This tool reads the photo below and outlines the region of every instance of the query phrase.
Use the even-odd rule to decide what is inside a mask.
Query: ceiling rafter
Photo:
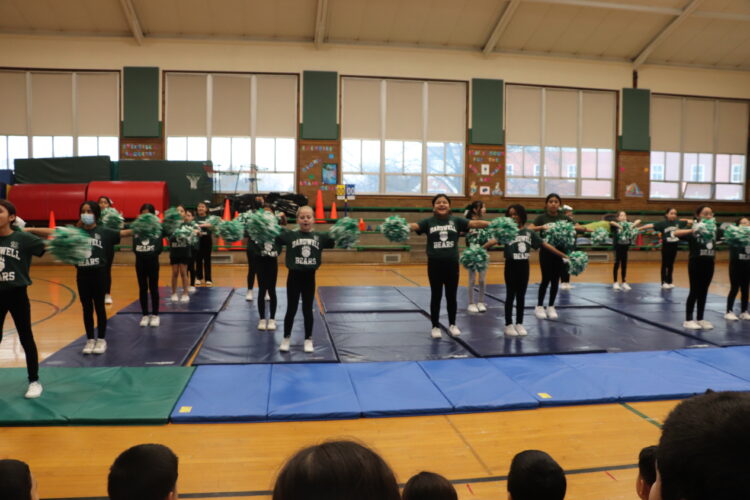
[[[318,0],[317,4],[314,39],[315,48],[320,48],[325,40],[327,28],[328,8],[328,0]]]
[[[695,10],[699,7],[703,0],[693,0],[682,10],[681,14],[671,21],[640,51],[633,61],[633,69],[636,70],[645,62],[653,51],[660,45],[682,24],[688,19]]]
[[[144,35],[140,21],[135,10],[132,0],[120,0],[121,5],[132,34],[138,45],[143,45]]]
[[[494,50],[502,35],[507,28],[513,16],[521,1],[522,0],[510,0],[507,6],[498,20],[493,30],[487,40],[482,50],[485,55],[491,54]]]

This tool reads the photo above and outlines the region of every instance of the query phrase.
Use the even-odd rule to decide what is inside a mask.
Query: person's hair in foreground
[[[519,453],[513,458],[508,476],[507,485],[510,500],[562,500],[565,496],[567,484],[563,469],[550,455],[543,451],[537,450],[527,450]]]
[[[110,469],[108,480],[108,493],[111,500],[173,500],[177,498],[178,458],[168,447],[160,444],[141,444],[130,448],[121,453],[115,460]]]

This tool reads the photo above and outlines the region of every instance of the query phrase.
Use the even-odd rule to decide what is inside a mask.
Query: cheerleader
[[[105,305],[110,305],[113,303],[111,295],[111,271],[113,263],[115,251],[114,252],[114,246],[109,250],[107,250],[106,258],[107,262],[105,285]],[[100,196],[97,201],[100,208],[100,212],[103,213],[106,208],[113,208],[111,199],[106,196]]]
[[[190,258],[187,269],[190,285],[188,289],[189,293],[194,293],[196,290],[195,284],[196,280],[196,263],[199,244],[200,227],[195,220],[196,215],[194,209],[186,209],[184,218],[185,220],[185,224],[195,229],[197,237],[196,237],[194,242],[190,246]]]
[[[247,284],[246,301],[253,301],[253,295],[252,291],[254,283],[255,282],[258,269],[257,256],[255,252],[256,248],[250,244],[251,240],[248,234],[246,245],[246,255],[248,264],[247,279],[246,278]],[[254,203],[254,207],[261,208],[265,206],[264,198],[261,196],[256,196]]]
[[[668,208],[665,213],[664,220],[654,223],[644,225],[639,229],[644,230],[652,230],[662,234],[661,263],[661,289],[670,289],[674,288],[673,279],[673,270],[680,239],[674,235],[674,231],[688,227],[692,222],[685,219],[678,219],[678,214],[676,208]]]
[[[542,281],[539,288],[537,305],[535,309],[535,316],[540,319],[557,319],[558,315],[554,306],[559,284],[564,267],[562,259],[542,246],[539,256],[539,260],[542,276]],[[540,236],[544,237],[544,231],[552,224],[558,221],[566,221],[574,224],[577,231],[586,231],[585,227],[577,224],[570,218],[561,213],[562,200],[557,193],[550,193],[545,200],[545,209],[544,213],[536,217],[533,223],[529,228],[540,232]],[[549,304],[545,312],[543,305],[548,286],[550,290]]]
[[[326,232],[316,232],[312,230],[315,222],[313,210],[309,205],[298,208],[297,215],[297,222],[300,228],[296,231],[284,230],[277,238],[276,243],[286,249],[285,263],[288,270],[287,284],[287,309],[284,320],[284,336],[279,349],[283,352],[288,352],[290,348],[291,333],[299,302],[301,296],[305,331],[304,352],[311,354],[314,350],[312,335],[312,331],[314,319],[313,312],[313,305],[315,293],[315,274],[322,261],[322,251],[326,248],[333,248],[335,243],[333,238]]]
[[[727,311],[724,318],[731,321],[744,320],[750,320],[750,315],[748,312],[748,291],[750,283],[750,247],[732,245],[729,247],[730,253],[729,273],[730,283],[730,291],[727,298]],[[741,297],[740,307],[741,311],[739,318],[733,311],[735,300],[739,290]],[[737,221],[737,226],[750,226],[750,219],[743,217]]]
[[[628,256],[629,247],[632,243],[631,237],[622,234],[622,224],[627,222],[627,215],[625,211],[618,211],[614,219],[610,222],[612,233],[613,244],[615,252],[615,260],[613,268],[613,290],[620,291],[629,291],[632,289],[626,280]],[[617,281],[618,268],[621,268],[621,284]],[[637,228],[641,221],[637,219],[633,224]]]
[[[169,238],[170,249],[169,247],[170,263],[172,267],[171,284],[171,294],[170,301],[175,302],[188,303],[190,299],[189,296],[189,287],[188,268],[190,264],[192,250],[191,244],[183,240],[177,240],[173,233]],[[179,205],[175,208],[183,218],[183,225],[187,225],[189,216],[183,205]],[[178,275],[182,283],[182,296],[178,296],[177,291],[177,287]]]
[[[508,336],[526,336],[527,332],[523,325],[525,298],[530,273],[529,256],[532,249],[542,248],[561,259],[565,265],[568,259],[565,254],[553,246],[543,241],[537,232],[526,228],[527,214],[523,205],[515,204],[508,207],[506,211],[506,217],[512,218],[518,226],[519,230],[515,239],[504,247],[505,265],[504,275],[506,286],[505,313],[505,325],[504,333]],[[498,243],[495,239],[490,239],[483,247],[489,249]],[[516,305],[516,321],[513,325],[513,308],[514,300]]]
[[[19,229],[15,206],[7,200],[0,199],[0,340],[1,342],[4,321],[8,311],[14,322],[19,339],[25,354],[29,384],[24,397],[31,399],[37,398],[42,394],[43,388],[39,381],[38,370],[38,353],[31,326],[30,304],[27,289],[31,282],[29,271],[32,256],[41,257],[45,252],[45,244],[43,240]]]
[[[714,273],[716,241],[721,238],[722,231],[718,228],[709,240],[701,238],[696,234],[702,227],[702,222],[713,218],[713,212],[710,206],[701,205],[695,210],[696,222],[691,229],[674,230],[674,235],[679,238],[688,237],[689,251],[688,270],[690,289],[686,306],[686,318],[683,324],[683,328],[691,330],[708,330],[713,329],[713,325],[708,321],[703,319],[708,290]],[[697,302],[697,321],[692,320]]]
[[[574,287],[570,283],[570,274],[567,267],[564,266],[561,273],[561,283],[559,289],[568,291]],[[564,204],[561,209],[564,215],[572,219],[573,215],[573,209],[570,205]],[[575,246],[570,250],[575,250]]]
[[[442,337],[439,323],[440,305],[444,286],[445,291],[449,323],[448,330],[451,336],[458,337],[462,331],[456,326],[457,302],[457,290],[459,279],[459,261],[458,242],[460,233],[465,233],[472,229],[486,228],[490,222],[481,220],[469,220],[465,218],[452,216],[450,206],[451,202],[449,197],[444,194],[438,194],[432,198],[433,216],[416,223],[409,224],[409,229],[418,233],[427,235],[428,277],[431,289],[430,313],[432,326],[431,333],[432,338],[438,339]]]
[[[201,230],[195,263],[196,276],[194,284],[199,285],[204,284],[208,287],[212,287],[211,257],[213,246],[212,233],[210,228],[205,223],[208,217],[208,206],[206,202],[198,202],[196,209],[197,214],[195,219],[201,228]]]
[[[486,278],[487,270],[479,272],[472,270],[468,270],[468,296],[469,304],[467,310],[474,313],[479,312],[486,312],[487,308],[484,301],[486,286]],[[478,200],[471,203],[465,210],[464,215],[468,220],[481,220],[486,213],[486,208],[483,201]],[[484,245],[487,241],[487,232],[481,229],[473,228],[466,233],[466,243],[467,247],[471,245]],[[478,301],[474,301],[475,292],[474,288],[475,284],[479,286],[479,292]]]
[[[140,237],[138,234],[133,234],[133,245],[136,261],[135,266],[139,291],[139,301],[142,312],[141,327],[158,327],[160,323],[159,314],[159,273],[160,267],[159,256],[163,250],[163,241],[161,237],[154,239]],[[156,211],[152,204],[143,204],[140,208],[140,214],[149,213],[155,215]],[[148,307],[149,291],[151,298],[151,313],[149,316]]]
[[[281,249],[278,241],[269,242],[260,245],[248,237],[248,245],[253,245],[253,253],[256,257],[258,286],[258,303],[259,321],[257,329],[261,331],[270,330],[276,330],[277,327],[275,318],[277,306],[277,299],[276,288],[278,273],[278,257]],[[266,296],[269,300],[269,319],[266,320]],[[266,212],[273,213],[270,203],[263,207]]]

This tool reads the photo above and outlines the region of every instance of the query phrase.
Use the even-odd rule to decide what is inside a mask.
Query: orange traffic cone
[[[330,213],[330,218],[335,220],[338,219],[337,211],[335,202],[333,202]]]
[[[364,218],[360,218],[359,223],[359,230],[361,231],[365,231],[366,229],[366,225],[363,219]]]
[[[223,220],[227,221],[230,220],[230,204],[229,199],[225,199],[225,205],[223,217]],[[225,243],[223,238],[219,237],[217,242],[219,251],[224,251],[229,250],[225,247]]]
[[[317,193],[315,212],[316,223],[325,223],[325,216],[323,204],[322,193],[319,189]]]
[[[49,228],[54,229],[56,228],[56,224],[54,212],[53,210],[50,211],[49,224]],[[50,239],[52,238],[51,234],[48,239]]]
[[[234,242],[230,245],[234,248],[243,248],[242,246],[242,242],[243,241],[239,240]],[[235,211],[234,216],[235,220],[239,215],[238,211]]]

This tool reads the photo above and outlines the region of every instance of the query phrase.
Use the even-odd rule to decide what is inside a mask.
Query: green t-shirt
[[[689,246],[689,258],[701,258],[705,257],[713,259],[715,258],[715,254],[717,242],[723,235],[723,231],[717,228],[716,232],[713,239],[707,242],[705,242],[694,234],[691,234],[688,240]]]
[[[662,241],[664,245],[673,244],[679,244],[680,238],[674,235],[674,231],[687,227],[687,224],[683,221],[678,220],[672,221],[665,219],[664,220],[653,224],[653,230],[662,234]]]
[[[0,236],[0,290],[7,290],[16,287],[23,287],[31,285],[31,280],[29,276],[29,271],[32,255],[39,257],[45,253],[45,245],[44,240],[32,234],[21,231],[13,231],[9,236]]]
[[[515,239],[504,247],[504,254],[506,261],[528,261],[531,249],[539,249],[542,245],[543,241],[537,232],[530,229],[524,228],[525,229],[520,229]]]
[[[269,257],[274,258],[278,257],[281,251],[281,246],[278,239],[272,242],[268,242],[264,244],[259,244],[253,240],[248,238],[248,247],[252,255],[262,257]]]
[[[426,252],[429,259],[448,260],[453,260],[457,261],[459,257],[458,244],[460,233],[466,233],[469,229],[469,221],[465,218],[461,217],[451,216],[444,218],[439,218],[435,216],[423,220],[418,223],[420,235],[423,233],[427,234],[427,247]]]
[[[149,257],[161,254],[163,250],[163,236],[155,239],[145,238],[140,238],[135,233],[133,236],[133,249],[137,257]]]
[[[182,259],[191,257],[193,245],[188,243],[183,240],[177,240],[174,235],[169,237],[169,242],[170,246],[169,250],[169,254],[171,258],[175,258]],[[192,223],[188,223],[184,222],[181,226],[192,226]]]
[[[303,232],[299,230],[284,230],[276,239],[277,244],[286,248],[285,262],[288,269],[293,270],[315,270],[319,268],[322,262],[322,250],[326,248],[333,248],[335,244],[334,239],[330,236],[328,232]]]
[[[77,268],[83,270],[102,268],[108,266],[107,253],[113,251],[113,247],[120,242],[120,231],[97,225],[92,229],[88,230],[84,228],[81,228],[90,235],[91,255],[81,263],[77,264]]]
[[[737,262],[750,262],[750,246],[729,246],[730,254],[730,260]]]

